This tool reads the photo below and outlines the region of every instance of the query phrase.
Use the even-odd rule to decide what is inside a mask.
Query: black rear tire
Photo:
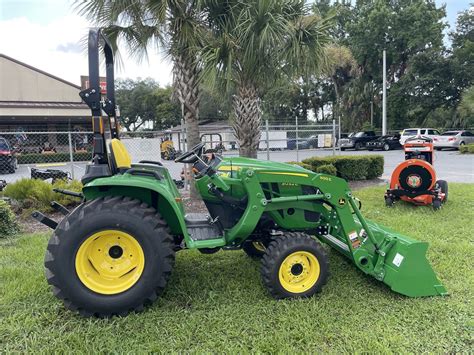
[[[447,202],[448,198],[448,185],[447,181],[443,180],[439,180],[438,179],[437,184],[441,190],[441,192],[445,194],[445,197],[443,201],[442,201],[443,203]]]
[[[132,311],[141,311],[146,304],[150,304],[162,293],[170,276],[174,263],[175,254],[174,249],[174,242],[168,230],[166,223],[155,209],[135,199],[120,196],[95,199],[82,204],[60,222],[48,244],[45,259],[45,274],[55,296],[63,301],[66,308],[78,312],[84,316],[109,317],[115,315],[123,316]],[[92,236],[105,230],[112,232],[116,231],[126,233],[133,237],[143,251],[143,271],[139,274],[133,284],[119,293],[108,294],[104,292],[97,292],[83,282],[78,275],[79,271],[76,267],[76,263],[80,260],[78,252]],[[108,251],[111,257],[115,258],[128,257],[127,248],[118,256],[112,256],[112,246]],[[99,256],[107,255],[105,248]],[[89,261],[95,270],[93,263]]]
[[[261,273],[264,284],[272,296],[277,299],[290,298],[304,298],[312,296],[316,293],[320,292],[327,281],[329,274],[329,270],[328,259],[322,246],[317,240],[306,234],[297,232],[290,232],[285,235],[277,237],[270,243],[262,259],[262,264]],[[293,278],[304,277],[300,280],[293,280],[298,290],[290,290],[287,285],[282,281],[281,272],[286,273],[280,269],[287,270],[286,274]],[[313,267],[317,268],[317,279],[307,279],[311,273]],[[286,269],[287,263],[295,261],[289,270]],[[291,259],[295,254],[302,255],[295,259]],[[297,259],[306,260],[301,263],[296,262]]]
[[[434,210],[438,210],[440,209],[442,204],[441,200],[437,199],[434,199],[432,203],[433,207]]]
[[[390,149],[390,145],[387,143],[386,142],[383,146],[383,150],[385,151],[389,151]]]

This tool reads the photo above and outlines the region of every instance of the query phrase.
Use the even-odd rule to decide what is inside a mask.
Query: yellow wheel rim
[[[256,250],[261,252],[265,252],[266,249],[263,243],[261,242],[252,242],[253,246]]]
[[[108,295],[121,293],[131,288],[138,280],[142,274],[144,269],[145,261],[143,250],[137,240],[129,234],[122,231],[114,230],[106,230],[95,233],[84,241],[77,252],[75,260],[75,266],[78,277],[86,287],[95,292]]]
[[[312,288],[316,283],[320,275],[320,265],[315,255],[309,252],[303,251],[299,251],[291,254],[286,257],[280,266],[279,271],[279,279],[280,283],[285,290],[292,293],[302,293]]]

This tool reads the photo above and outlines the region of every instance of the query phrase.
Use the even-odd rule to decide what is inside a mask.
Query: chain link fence
[[[61,178],[65,177],[80,179],[85,170],[85,165],[92,159],[93,137],[92,131],[70,131],[12,132],[0,132],[0,150],[4,159],[0,159],[0,179],[15,180],[22,177],[32,177],[36,174],[40,178],[54,177]],[[310,122],[300,123],[296,120],[282,122],[262,121],[260,140],[258,148],[258,158],[279,161],[299,161],[310,155],[314,149],[324,149],[329,154],[336,154],[336,143],[340,135],[339,128],[334,122],[329,124],[317,124]],[[135,162],[146,160],[163,161],[173,175],[179,176],[182,166],[173,162],[174,158],[182,152],[187,150],[186,132],[183,126],[161,131],[121,132],[121,139]],[[206,149],[212,149],[225,156],[239,156],[239,146],[232,127],[225,122],[200,126],[200,140],[206,143]],[[47,171],[62,171],[55,175]]]

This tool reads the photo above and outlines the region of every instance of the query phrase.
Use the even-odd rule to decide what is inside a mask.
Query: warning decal
[[[349,235],[348,235],[352,245],[352,248],[355,249],[359,248],[361,243],[360,242],[359,238],[358,240],[358,235],[357,231],[352,231],[354,232],[349,233]]]
[[[405,257],[398,253],[397,253],[394,258],[392,262],[395,266],[400,267],[401,264],[404,258]]]

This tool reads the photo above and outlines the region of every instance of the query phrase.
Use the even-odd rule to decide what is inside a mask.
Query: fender
[[[185,213],[180,196],[175,187],[170,187],[166,180],[159,182],[152,177],[133,175],[125,174],[102,178],[98,178],[87,184],[83,188],[83,193],[86,201],[107,196],[115,196],[120,195],[137,199],[157,209],[168,224],[172,234],[184,236],[187,245],[190,241],[190,237],[187,231],[186,224],[184,218]]]

